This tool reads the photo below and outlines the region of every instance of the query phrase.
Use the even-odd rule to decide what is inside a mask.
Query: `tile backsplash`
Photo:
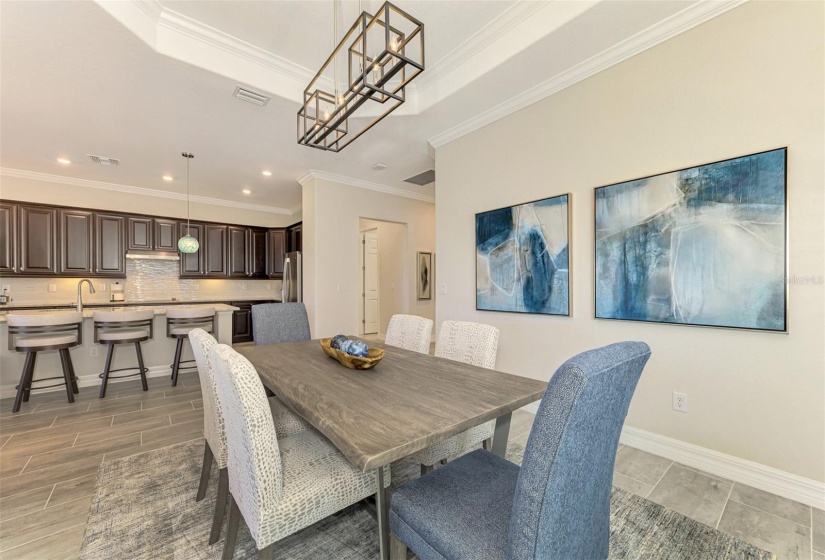
[[[111,298],[111,285],[117,282],[125,285],[124,290],[126,302],[179,300],[184,301],[199,301],[245,299],[281,299],[281,280],[213,279],[179,279],[179,261],[172,261],[127,259],[127,279],[93,278],[96,294],[90,294],[85,284],[82,289],[84,303],[109,303]],[[22,278],[3,276],[0,281],[3,287],[8,286],[11,299],[9,306],[42,305],[46,304],[63,305],[76,302],[78,278]],[[49,292],[49,285],[54,285],[55,291]]]

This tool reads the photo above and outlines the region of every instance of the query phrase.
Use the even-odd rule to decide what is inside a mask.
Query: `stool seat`
[[[51,348],[57,346],[69,346],[78,344],[78,338],[77,334],[61,334],[57,335],[27,336],[15,339],[15,348],[22,348],[31,349],[42,348]]]
[[[150,333],[148,329],[116,329],[118,330],[102,331],[98,333],[98,340],[102,342],[105,341],[128,341],[130,342],[148,340],[150,336]]]
[[[189,333],[196,328],[199,328],[207,332],[212,333],[212,323],[205,323],[200,325],[194,325],[175,327],[169,327],[169,333],[171,337],[180,336],[188,336]]]

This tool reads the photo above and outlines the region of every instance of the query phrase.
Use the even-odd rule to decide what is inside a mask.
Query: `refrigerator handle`
[[[284,265],[284,272],[282,284],[282,302],[287,302],[290,295],[290,291],[289,287],[291,267],[291,262],[289,258],[286,258]]]

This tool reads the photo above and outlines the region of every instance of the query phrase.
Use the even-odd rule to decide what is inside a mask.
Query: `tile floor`
[[[150,378],[150,391],[143,393],[136,382],[112,383],[106,399],[98,400],[96,387],[83,388],[75,404],[68,405],[63,392],[34,395],[18,414],[11,414],[11,400],[0,401],[0,557],[4,560],[34,559],[39,560],[76,559],[79,553],[98,467],[102,462],[202,437],[202,406],[199,383],[196,374],[182,374],[178,387],[170,388],[168,378]],[[618,450],[614,480],[616,485],[777,554],[778,559],[825,560],[825,512],[702,472],[624,445]],[[511,439],[525,444],[534,416],[524,411],[515,412],[511,427]]]

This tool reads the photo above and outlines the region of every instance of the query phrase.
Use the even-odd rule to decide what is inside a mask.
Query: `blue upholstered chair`
[[[298,302],[289,302],[287,303],[261,304],[252,306],[253,339],[255,345],[261,345],[308,340],[312,339],[305,304]]]
[[[486,559],[529,560],[539,559],[596,560],[608,557],[611,482],[619,436],[636,385],[650,354],[649,346],[641,342],[623,342],[579,354],[562,365],[551,379],[541,403],[528,440],[521,468],[485,450],[476,450],[406,485],[393,494],[390,507],[391,549],[392,559],[406,559],[407,546],[422,560],[461,560]]]

